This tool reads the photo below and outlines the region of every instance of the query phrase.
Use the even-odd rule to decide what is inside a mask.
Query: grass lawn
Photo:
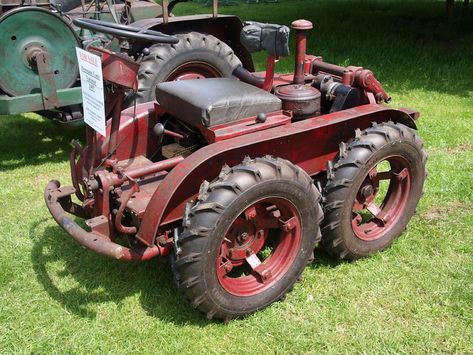
[[[222,7],[222,12],[238,14],[244,19],[288,24],[296,18],[308,18],[316,24],[310,39],[309,52],[320,54],[329,62],[358,65],[372,69],[392,96],[394,106],[414,107],[422,112],[419,129],[429,155],[426,192],[406,232],[387,250],[369,258],[351,263],[334,261],[317,248],[315,263],[306,269],[303,279],[285,299],[258,313],[226,324],[210,322],[178,297],[168,265],[154,260],[139,264],[125,264],[100,257],[79,247],[53,221],[44,204],[42,194],[46,183],[53,178],[69,183],[68,151],[70,138],[82,136],[82,131],[65,132],[48,121],[33,114],[0,118],[0,353],[34,352],[193,353],[290,353],[347,352],[473,353],[473,74],[473,13],[461,16],[448,29],[444,21],[444,2],[410,1],[347,1],[281,0],[276,4]],[[176,8],[176,13],[211,11],[187,4]],[[291,70],[292,59],[280,64],[280,70]],[[258,55],[258,64],[262,70],[263,57]]]

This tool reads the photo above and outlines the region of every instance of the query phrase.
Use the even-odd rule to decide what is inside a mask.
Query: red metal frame
[[[326,161],[333,159],[338,154],[339,142],[346,141],[352,137],[356,128],[362,129],[366,128],[373,122],[382,122],[390,120],[405,123],[412,127],[413,121],[407,113],[379,105],[370,104],[331,114],[319,116],[253,133],[214,143],[200,149],[179,164],[179,168],[171,170],[161,183],[150,201],[143,218],[137,237],[140,241],[151,247],[154,243],[155,237],[158,233],[158,228],[181,219],[183,214],[185,203],[194,197],[199,190],[200,183],[205,179],[211,180],[219,174],[221,168],[224,164],[233,165],[239,164],[244,156],[256,157],[268,154],[281,157],[298,165],[311,175],[315,175],[326,170]],[[324,144],[313,144],[319,142]]]

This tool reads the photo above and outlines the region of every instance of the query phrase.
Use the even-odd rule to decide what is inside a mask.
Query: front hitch
[[[88,249],[111,258],[126,261],[142,261],[151,259],[161,254],[158,246],[148,247],[144,247],[138,250],[128,248],[113,242],[107,236],[92,232],[88,232],[81,227],[68,216],[65,210],[80,217],[84,217],[84,212],[80,206],[72,202],[71,197],[76,191],[74,187],[60,187],[60,183],[56,180],[51,180],[46,187],[44,193],[45,202],[51,214],[58,224],[74,239],[80,244]]]

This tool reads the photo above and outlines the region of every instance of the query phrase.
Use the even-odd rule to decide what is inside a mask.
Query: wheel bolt
[[[249,237],[248,233],[246,232],[242,232],[244,233],[239,234],[237,238],[237,241],[242,244],[243,243],[247,241]]]
[[[372,186],[371,185],[367,185],[363,187],[360,192],[361,192],[361,194],[364,198],[368,198],[370,196],[374,193],[374,190]]]
[[[271,276],[271,271],[269,270],[265,270],[261,272],[261,277],[263,280],[264,281],[268,280],[272,275]]]

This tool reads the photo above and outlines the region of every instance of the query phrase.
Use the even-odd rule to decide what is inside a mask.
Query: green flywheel
[[[50,57],[54,74],[56,89],[63,89],[71,87],[78,78],[78,66],[76,58],[75,47],[80,46],[80,41],[72,28],[59,16],[47,10],[34,7],[22,7],[7,12],[0,19],[0,88],[6,93],[13,96],[18,96],[41,92],[40,79],[35,63],[31,59],[33,53],[38,50],[47,51]]]

